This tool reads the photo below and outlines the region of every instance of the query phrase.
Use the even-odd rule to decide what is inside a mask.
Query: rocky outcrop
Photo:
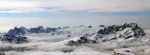
[[[117,53],[115,51],[113,55],[125,55],[127,54]]]
[[[13,28],[15,29],[10,29],[7,34],[14,35],[23,35],[28,33],[28,29],[24,27],[19,27],[21,28],[15,27]]]
[[[18,43],[16,44],[24,43],[28,42],[27,37],[18,36],[5,34],[5,36],[4,34],[1,38],[0,36],[0,41],[10,43]]]
[[[131,38],[137,38],[141,36],[145,36],[145,31],[144,33],[143,29],[140,28],[136,23],[132,23],[128,24],[124,23],[126,24],[120,25],[106,26],[99,30],[97,33],[86,36],[86,35],[82,37],[78,38],[78,40],[72,40],[68,41],[68,44],[66,45],[74,46],[78,46],[82,44],[91,43],[96,43],[110,41],[114,40],[121,39],[121,38],[125,40]],[[111,35],[111,37],[106,37],[109,35]]]
[[[133,23],[127,24],[126,23],[122,25],[116,25],[104,27],[104,28],[99,30],[98,33],[99,34],[107,35],[108,34],[114,34],[119,31],[122,31],[127,28],[131,28],[132,31],[134,31],[135,35],[144,36],[145,36],[145,31],[144,33],[143,29],[142,29],[135,23]]]
[[[91,43],[99,43],[95,40],[92,40],[87,37],[81,37],[76,41],[72,40],[68,41],[68,44],[66,45],[74,46],[78,46],[82,44]]]
[[[45,28],[42,26],[38,26],[40,27],[30,28],[28,29],[24,27],[19,27],[21,28],[15,27],[14,29],[10,29],[7,34],[12,35],[23,35],[33,33],[47,33],[54,32],[58,29],[61,29],[59,28],[48,28],[50,27]]]
[[[137,38],[141,36],[145,36],[145,31],[144,33],[143,29],[142,29],[135,23],[133,23],[127,24],[126,23],[122,25],[116,25],[104,27],[104,28],[99,30],[97,34],[97,37],[106,38],[104,37],[103,36],[111,34],[114,34],[115,36],[109,39],[108,39],[101,40],[105,42],[106,41],[115,40],[119,38],[123,38],[126,39],[133,38],[131,37]]]

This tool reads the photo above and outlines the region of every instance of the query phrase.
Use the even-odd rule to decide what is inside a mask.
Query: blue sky
[[[119,24],[126,23],[130,23],[134,22],[139,24],[141,27],[146,28],[150,28],[150,23],[149,25],[150,17],[150,4],[149,6],[150,0],[110,0],[0,0],[0,30],[7,30],[14,27],[15,26],[20,26],[33,27],[42,25],[43,26],[47,27],[47,26],[51,27],[64,26],[69,26],[86,25],[90,25],[97,26],[102,24],[107,25]]]

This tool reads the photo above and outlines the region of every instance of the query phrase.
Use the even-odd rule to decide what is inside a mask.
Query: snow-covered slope
[[[14,29],[10,29],[7,34],[14,35],[20,35],[33,34],[47,33],[51,33],[53,35],[68,35],[68,37],[75,36],[88,35],[92,33],[93,33],[101,28],[102,27],[96,27],[96,28],[91,26],[87,27],[87,26],[80,25],[82,26],[71,27],[67,26],[65,27],[51,28],[49,27],[45,28],[42,26],[37,27],[33,28],[29,28],[21,27],[17,28],[19,27],[14,27]]]
[[[85,26],[81,25],[81,26],[74,27],[70,27],[63,29],[56,30],[56,34],[63,35],[70,35],[67,37],[73,37],[71,36],[75,37],[74,36],[78,37],[83,36],[87,36],[92,34],[96,32],[98,32],[96,31],[100,29],[104,27],[90,27],[92,28]]]
[[[77,46],[81,44],[90,43],[97,43],[110,41],[114,41],[119,42],[132,40],[137,39],[141,37],[145,36],[145,32],[142,30],[144,29],[142,29],[135,23],[131,23],[129,24],[117,25],[109,26],[102,28],[96,33],[90,33],[90,35],[81,36],[80,38],[76,38],[75,40],[71,40],[68,42],[69,43],[67,44],[72,46],[73,45]]]

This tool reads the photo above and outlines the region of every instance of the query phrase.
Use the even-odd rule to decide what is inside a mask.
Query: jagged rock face
[[[40,26],[35,28],[30,28],[30,31],[28,32],[33,33],[43,33],[47,31],[42,27],[44,26]]]
[[[101,29],[96,33],[93,35],[93,34],[86,36],[80,37],[77,41],[75,40],[70,40],[67,45],[73,46],[77,46],[82,44],[91,43],[99,43],[100,41],[103,42],[110,41],[114,40],[121,39],[121,38],[125,40],[134,37],[132,38],[137,38],[141,36],[145,36],[145,31],[144,33],[143,29],[140,28],[136,23],[132,23],[128,24],[124,23],[126,24],[120,25],[107,26]],[[111,35],[111,37],[106,37],[110,35]]]
[[[5,36],[4,34],[1,38],[0,36],[0,41],[11,43],[15,43],[19,44],[20,43],[24,43],[28,42],[26,37],[24,37],[12,35],[5,34]]]
[[[142,29],[135,23],[133,23],[127,24],[126,23],[122,25],[116,25],[105,27],[103,28],[105,29],[100,29],[97,34],[98,34],[97,36],[99,36],[99,33],[100,34],[104,36],[105,35],[114,34],[117,35],[109,40],[113,39],[122,38],[127,39],[133,37],[138,38],[140,36],[145,36],[145,31],[144,33],[143,29]]]
[[[14,29],[10,29],[8,32],[8,34],[13,35],[23,35],[27,33],[28,31],[29,30],[24,27],[19,27],[21,28],[15,27]]]
[[[131,28],[131,30],[135,32],[134,33],[135,35],[144,36],[145,36],[145,32],[135,23],[126,24],[126,23],[122,25],[116,25],[105,27],[103,28],[105,29],[100,29],[98,32],[98,34],[104,34],[102,35],[111,34],[115,34],[116,32],[125,30],[127,28]]]
[[[92,40],[87,37],[80,37],[77,41],[71,40],[69,41],[67,45],[74,46],[78,46],[82,44],[91,43],[99,43],[95,40]]]
[[[45,28],[42,26],[38,26],[40,27],[30,28],[28,29],[24,27],[19,27],[21,28],[15,27],[14,29],[10,29],[7,34],[14,35],[22,35],[30,33],[47,33],[54,32],[58,29],[60,28],[51,28],[47,27],[49,28]]]

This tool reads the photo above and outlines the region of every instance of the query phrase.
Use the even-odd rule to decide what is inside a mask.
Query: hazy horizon
[[[108,26],[109,25],[118,25],[126,23],[136,23],[141,27],[144,29],[150,29],[149,18],[149,16],[145,17],[146,16],[123,16],[125,17],[117,16],[110,16],[112,17],[108,16],[110,17],[96,17],[91,19],[91,17],[87,18],[85,17],[73,19],[65,18],[61,19],[60,17],[60,19],[56,19],[42,18],[25,18],[27,19],[23,18],[1,18],[0,23],[1,24],[0,29],[2,31],[8,31],[10,29],[14,28],[15,26],[19,27],[23,26],[28,28],[40,26],[49,27],[57,27],[72,26],[76,26],[83,25],[87,26],[90,25],[95,26],[104,25]]]
[[[138,0],[134,1],[128,0],[116,0],[112,1],[108,0],[81,0],[83,1],[72,0],[68,1],[68,0],[30,0],[0,0],[0,30],[7,30],[16,26],[21,27],[19,26],[31,27],[42,26],[46,27],[50,27],[69,26],[73,26],[84,25],[88,25],[97,26],[102,24],[103,25],[112,25],[116,24],[117,25],[125,23],[138,23],[142,28],[146,29],[150,29],[150,23],[149,25],[150,17],[150,9],[149,0]]]

